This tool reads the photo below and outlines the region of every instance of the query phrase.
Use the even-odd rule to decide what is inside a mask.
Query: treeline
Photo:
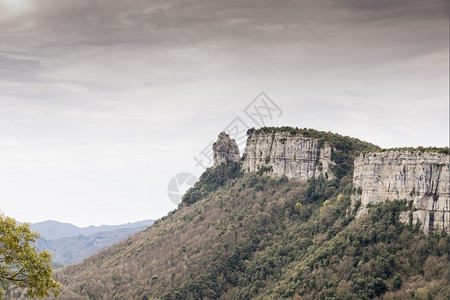
[[[366,151],[363,152],[363,154],[374,152],[384,152],[395,151],[414,152],[422,152],[420,153],[428,152],[432,152],[446,154],[448,155],[450,153],[449,151],[449,147],[426,147],[420,146],[418,147],[402,147],[396,148],[378,149]]]

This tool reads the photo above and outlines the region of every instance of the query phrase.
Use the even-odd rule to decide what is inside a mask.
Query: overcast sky
[[[249,126],[257,126],[243,111],[263,90],[281,111],[266,121],[265,125],[309,127],[356,137],[384,147],[413,146],[448,146],[449,122],[449,29],[448,0],[419,1],[415,0],[309,0],[305,1],[283,0],[126,0],[0,0],[0,211],[19,220],[35,222],[50,219],[82,225],[115,224],[160,217],[177,206],[167,196],[168,183],[174,175],[185,172],[199,176],[202,170],[193,159],[237,117]]]

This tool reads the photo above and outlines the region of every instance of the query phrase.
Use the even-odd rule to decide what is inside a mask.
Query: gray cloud
[[[400,20],[410,20],[414,21],[423,20],[448,20],[448,16],[449,2],[445,0],[396,0],[392,1],[386,0],[375,1],[371,0],[354,1],[348,0],[338,0],[332,2],[335,8],[347,9],[353,12],[353,17],[361,21],[362,20],[368,21],[383,20],[386,22],[391,19],[398,22]]]
[[[34,59],[30,59],[16,58],[0,53],[0,79],[11,82],[23,81],[32,82],[36,82],[41,81],[38,75],[43,69],[38,60]]]
[[[83,1],[47,1],[25,13],[22,17],[3,22],[0,31],[0,36],[13,51],[33,57],[53,75],[57,69],[63,80],[83,81],[85,74],[100,65],[112,67],[108,75],[98,74],[103,80],[97,80],[94,71],[89,84],[102,84],[105,80],[117,78],[113,87],[132,73],[131,80],[136,82],[141,78],[149,78],[145,82],[166,81],[169,76],[175,83],[177,75],[183,78],[202,75],[192,71],[202,71],[211,66],[221,72],[221,67],[241,73],[241,66],[251,69],[264,63],[266,68],[281,69],[293,72],[287,66],[321,71],[349,66],[362,68],[375,62],[387,64],[445,50],[447,49],[447,28],[438,23],[446,19],[442,13],[449,4],[443,1],[352,1],[309,1],[305,2],[241,1],[126,1]],[[61,70],[76,65],[80,73]],[[18,24],[31,23],[22,29]],[[146,66],[147,70],[141,70],[138,66]],[[124,76],[116,75],[123,70]],[[85,64],[91,65],[90,69],[85,68]]]

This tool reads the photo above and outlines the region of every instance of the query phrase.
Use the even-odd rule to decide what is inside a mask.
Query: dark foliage
[[[183,195],[182,203],[187,204],[192,204],[206,196],[207,194],[212,192],[225,185],[229,180],[238,178],[242,177],[243,173],[241,170],[241,165],[237,162],[228,162],[212,168],[207,169],[201,176],[199,181]]]
[[[417,152],[433,152],[445,154],[450,154],[450,152],[449,147],[426,147],[421,146],[417,147],[410,147],[390,148],[380,149],[365,151],[362,153],[377,152],[386,152],[396,151]]]

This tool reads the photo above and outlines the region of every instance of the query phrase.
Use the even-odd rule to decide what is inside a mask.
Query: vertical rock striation
[[[221,132],[218,137],[218,139],[213,145],[213,152],[214,166],[220,165],[221,163],[228,162],[239,162],[240,160],[239,148],[235,140],[230,138],[229,135],[224,132]]]
[[[286,176],[290,179],[294,178],[305,181],[311,178],[316,178],[322,175],[328,178],[334,177],[329,168],[331,164],[331,147],[325,145],[320,148],[318,139],[305,137],[299,134],[293,134],[287,131],[278,131],[276,132],[252,132],[248,138],[245,150],[243,156],[243,163],[242,167],[244,171],[254,172],[264,167],[271,167],[273,173],[282,176]]]
[[[353,197],[354,202],[360,199],[361,203],[357,216],[367,213],[367,206],[378,204],[386,200],[403,200],[412,201],[412,211],[402,212],[400,218],[402,222],[407,223],[412,219],[413,224],[420,222],[425,233],[431,232],[437,228],[450,232],[450,190],[449,155],[444,153],[411,151],[388,151],[363,154],[354,160],[354,186],[359,195]]]

